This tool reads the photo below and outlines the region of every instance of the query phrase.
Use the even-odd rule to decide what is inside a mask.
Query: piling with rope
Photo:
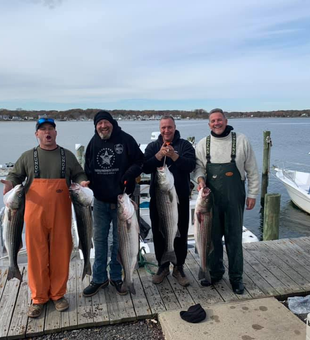
[[[264,131],[263,134],[264,149],[263,150],[263,162],[262,173],[261,194],[261,207],[264,208],[264,204],[265,196],[267,193],[267,189],[269,180],[268,180],[270,165],[270,156],[272,144],[272,141],[270,135],[270,131]]]

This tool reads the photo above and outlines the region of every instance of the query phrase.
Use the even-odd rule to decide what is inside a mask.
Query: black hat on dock
[[[200,304],[197,304],[190,307],[189,307],[188,311],[181,311],[180,314],[181,318],[186,321],[192,323],[198,323],[202,321],[206,318],[206,313],[204,309],[202,308]]]

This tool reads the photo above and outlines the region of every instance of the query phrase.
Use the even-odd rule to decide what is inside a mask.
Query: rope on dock
[[[144,267],[147,272],[153,275],[155,274],[149,267],[149,266],[153,266],[158,267],[155,263],[150,262],[146,261],[146,260],[142,253],[146,254],[146,252],[145,247],[141,247],[138,254],[138,262],[139,268]]]

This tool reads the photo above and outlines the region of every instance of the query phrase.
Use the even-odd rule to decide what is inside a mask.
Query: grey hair
[[[219,108],[216,108],[212,109],[209,113],[209,118],[211,114],[216,113],[221,113],[222,114],[224,118],[226,118],[225,114],[223,110]]]

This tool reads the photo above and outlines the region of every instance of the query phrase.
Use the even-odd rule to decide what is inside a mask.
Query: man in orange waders
[[[0,180],[4,185],[4,194],[25,180],[26,201],[25,208],[26,243],[28,258],[28,282],[31,293],[32,303],[29,309],[28,316],[34,318],[41,315],[45,303],[51,299],[54,303],[56,311],[64,311],[70,306],[65,296],[69,270],[69,265],[72,248],[71,223],[71,202],[68,188],[71,182],[76,182],[84,186],[88,185],[87,178],[82,168],[73,153],[57,145],[56,140],[57,133],[55,121],[50,118],[41,118],[37,121],[35,135],[39,142],[39,146],[27,151],[22,154],[5,180]]]

